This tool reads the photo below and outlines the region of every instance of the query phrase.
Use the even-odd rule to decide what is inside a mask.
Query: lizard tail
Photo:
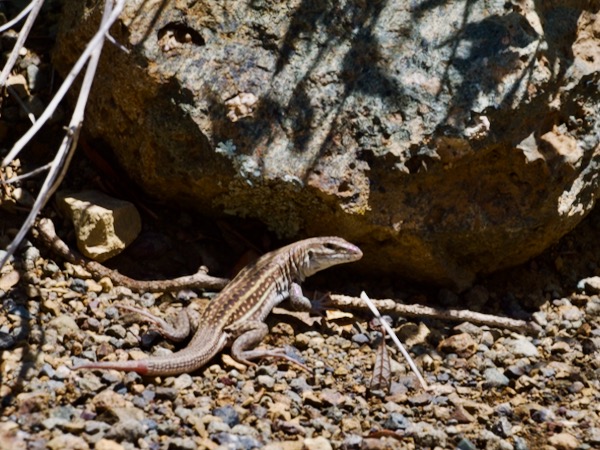
[[[72,370],[91,369],[109,370],[130,371],[136,372],[141,375],[147,375],[149,371],[148,364],[142,360],[136,361],[130,360],[132,361],[108,362],[109,361],[101,362],[93,362],[80,364],[72,368]]]

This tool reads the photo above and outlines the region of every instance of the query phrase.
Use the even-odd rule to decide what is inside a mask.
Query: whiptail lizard
[[[264,357],[274,357],[299,363],[285,354],[283,349],[260,350],[254,349],[268,333],[268,328],[264,321],[273,308],[288,297],[296,309],[310,310],[312,305],[309,299],[304,296],[298,283],[317,272],[332,266],[358,260],[363,256],[359,248],[339,237],[318,237],[300,241],[264,255],[255,262],[246,267],[209,303],[201,315],[189,308],[180,312],[175,327],[145,311],[129,307],[121,308],[139,313],[156,326],[163,336],[176,341],[184,340],[195,328],[195,333],[187,347],[170,355],[150,357],[142,360],[92,362],[79,365],[74,369],[111,369],[136,372],[145,375],[173,375],[196,371],[227,346],[231,346],[231,353],[234,359],[246,365],[253,365],[252,360]]]

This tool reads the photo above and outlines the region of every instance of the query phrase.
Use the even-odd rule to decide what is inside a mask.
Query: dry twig
[[[457,322],[464,321],[475,324],[523,332],[534,335],[538,335],[538,330],[530,323],[526,321],[491,315],[474,312],[466,310],[458,310],[435,308],[419,305],[406,305],[390,299],[382,300],[371,300],[380,312],[384,314],[396,315],[415,318],[426,318]],[[327,305],[344,310],[351,310],[366,311],[365,304],[361,298],[332,294]]]
[[[53,252],[73,264],[80,265],[90,272],[94,278],[108,277],[115,283],[125,286],[136,292],[168,292],[191,288],[204,289],[213,289],[218,290],[223,288],[229,280],[210,276],[202,269],[195,274],[168,280],[161,280],[143,281],[130,278],[95,261],[90,260],[76,251],[71,250],[67,244],[59,238],[55,231],[54,225],[50,219],[41,218],[36,228],[38,232],[40,241]]]
[[[18,58],[21,48],[23,48],[24,44],[43,5],[44,0],[33,0],[18,16],[18,20],[10,22],[16,23],[21,20],[25,15],[29,15],[19,34],[17,40],[1,73],[0,74],[0,86],[4,86]]]
[[[29,13],[39,2],[32,0],[19,14],[12,19],[0,26],[0,33],[2,33],[7,30],[8,30],[18,23],[29,14]]]

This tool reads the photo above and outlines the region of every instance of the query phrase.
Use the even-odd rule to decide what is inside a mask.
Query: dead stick
[[[143,281],[130,278],[97,262],[86,258],[78,252],[73,250],[56,234],[53,222],[47,218],[41,218],[36,228],[39,234],[39,239],[53,252],[72,264],[80,265],[90,272],[94,278],[108,277],[115,283],[127,287],[136,292],[165,292],[191,288],[220,290],[228,283],[227,279],[209,276],[203,268],[195,274],[167,280],[161,280]]]
[[[526,321],[491,315],[465,310],[459,310],[435,308],[419,305],[408,305],[402,304],[390,299],[383,299],[381,300],[372,300],[381,313],[398,315],[407,317],[418,318],[426,318],[450,321],[465,321],[475,324],[512,330],[537,335],[539,332],[532,324]],[[345,310],[369,311],[364,302],[360,298],[333,294],[329,296],[331,299],[326,305]]]

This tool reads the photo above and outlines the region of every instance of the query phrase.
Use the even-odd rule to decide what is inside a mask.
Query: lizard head
[[[317,272],[328,268],[335,265],[351,262],[361,259],[363,255],[361,250],[356,246],[339,237],[318,237],[301,241],[303,253],[301,270],[304,277],[310,276]]]

